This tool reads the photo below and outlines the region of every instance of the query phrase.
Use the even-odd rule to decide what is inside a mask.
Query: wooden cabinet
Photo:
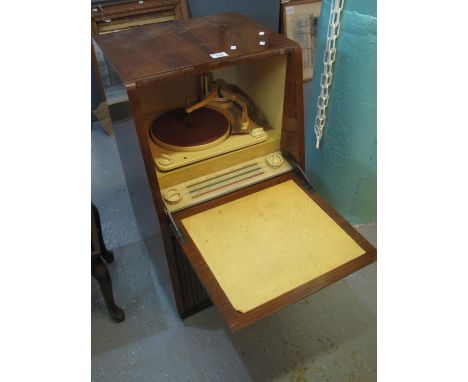
[[[298,44],[239,14],[225,13],[210,16],[136,28],[113,34],[95,36],[94,41],[101,72],[107,78],[105,91],[123,165],[130,154],[141,158],[162,234],[177,308],[182,318],[214,302],[232,331],[239,330],[375,261],[376,249],[370,244],[314,191],[304,175],[304,121],[301,48]],[[208,74],[212,84],[233,84],[257,108],[267,122],[251,131],[250,136],[231,135],[222,145],[196,152],[172,153],[155,144],[149,133],[154,120],[168,110],[199,101]],[[127,182],[131,182],[134,172],[128,171]]]

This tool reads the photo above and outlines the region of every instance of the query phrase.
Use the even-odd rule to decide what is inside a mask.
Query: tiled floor
[[[92,380],[97,382],[142,381],[319,381],[376,381],[376,264],[371,265],[292,306],[236,334],[229,332],[215,307],[211,307],[183,321],[178,317],[171,293],[159,231],[143,242],[139,235],[114,138],[106,136],[98,124],[92,129],[92,199],[100,210],[105,241],[115,255],[115,262],[109,265],[117,303],[126,311],[126,320],[119,324],[112,322],[107,313],[97,283],[92,279]],[[357,227],[372,243],[376,244],[376,225]]]

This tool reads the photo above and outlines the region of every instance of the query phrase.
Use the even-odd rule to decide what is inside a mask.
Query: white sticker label
[[[230,48],[232,50],[236,50],[237,48],[237,46],[235,45],[231,45]]]
[[[265,41],[261,41],[260,40],[259,45],[264,46],[265,45]]]
[[[265,35],[265,32],[264,31],[260,31],[259,34],[261,36]]]
[[[209,55],[213,58],[227,57],[229,55],[225,52],[220,52],[211,54]]]
[[[286,7],[286,14],[289,15],[294,13],[294,7]]]

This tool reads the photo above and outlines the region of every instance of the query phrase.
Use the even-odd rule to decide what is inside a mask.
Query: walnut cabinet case
[[[375,261],[376,249],[366,240],[314,191],[304,175],[304,120],[301,46],[240,14],[224,13],[205,17],[145,26],[93,37],[101,74],[107,78],[105,92],[134,210],[143,239],[157,218],[159,223],[176,306],[181,317],[186,317],[214,303],[232,331],[237,331],[289,305]],[[217,146],[202,151],[178,153],[161,148],[152,140],[149,131],[153,120],[165,111],[199,101],[201,82],[206,81],[207,75],[219,82],[236,85],[268,122],[263,127],[254,129],[250,135],[233,135]]]

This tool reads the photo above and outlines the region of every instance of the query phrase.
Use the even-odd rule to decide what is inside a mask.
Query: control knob
[[[165,201],[170,204],[177,204],[182,198],[182,194],[179,189],[174,188],[170,188],[165,191],[163,196],[164,196]]]
[[[278,168],[282,165],[283,161],[281,154],[277,153],[272,153],[267,156],[266,159],[267,164],[272,168]]]
[[[266,133],[265,132],[263,128],[259,127],[260,128],[254,128],[254,129],[250,131],[250,135],[255,138],[260,138],[264,137]]]
[[[157,159],[159,164],[165,166],[172,165],[170,164],[174,163],[174,159],[168,155],[163,154],[162,153],[158,159]]]

